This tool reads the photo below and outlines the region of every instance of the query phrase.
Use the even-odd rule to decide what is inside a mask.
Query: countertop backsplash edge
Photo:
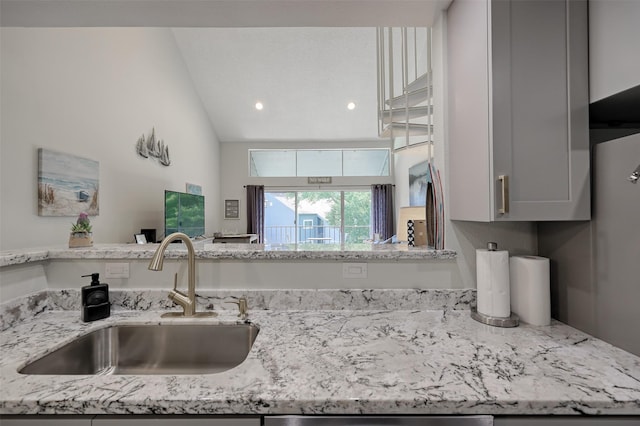
[[[291,289],[235,290],[197,290],[198,310],[231,310],[238,309],[231,302],[241,297],[247,298],[250,310],[296,311],[317,310],[468,310],[475,301],[476,289]],[[0,332],[47,311],[81,311],[80,289],[48,289],[4,302],[0,306]],[[167,297],[168,291],[163,289],[110,289],[110,300],[113,312],[122,311],[152,311],[179,310],[178,306],[173,304]]]

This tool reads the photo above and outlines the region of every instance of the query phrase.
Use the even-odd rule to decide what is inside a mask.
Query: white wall
[[[352,288],[360,289],[385,288],[419,288],[423,289],[444,288],[463,288],[457,277],[455,261],[443,260],[401,261],[387,262],[379,261],[357,262],[367,264],[367,277],[354,279],[343,278],[343,263],[350,263],[339,261],[279,261],[203,260],[197,262],[197,286],[198,290],[209,289],[329,289]],[[163,271],[153,272],[148,270],[148,260],[54,260],[46,263],[46,288],[78,288],[90,282],[80,276],[96,272],[100,273],[100,280],[109,284],[111,289],[172,289],[174,274],[178,272],[179,288],[186,288],[187,276],[187,262],[166,259]],[[23,274],[12,274],[14,266],[2,269],[3,284],[0,294],[0,302],[29,293],[17,294],[8,283],[15,281],[15,287],[26,281]],[[128,263],[130,274],[129,279],[114,279],[106,278],[103,267],[107,263]]]
[[[594,102],[630,88],[640,85],[640,56],[637,45],[640,40],[640,2],[636,0],[589,0],[589,43],[590,89],[590,102]]]
[[[163,189],[184,191],[186,182],[201,184],[206,200],[206,231],[209,235],[216,229],[220,218],[219,143],[209,120],[195,91],[172,34],[169,29],[99,28],[1,28],[1,95],[0,250],[63,244],[67,243],[71,217],[39,217],[37,213],[37,149],[42,147],[97,160],[100,168],[100,215],[92,218],[95,243],[129,242],[141,228],[156,228],[159,238],[163,232]],[[134,149],[137,138],[153,129],[169,147],[172,165],[166,168],[155,161],[139,157]]]

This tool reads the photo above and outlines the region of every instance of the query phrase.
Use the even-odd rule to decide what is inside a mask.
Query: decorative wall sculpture
[[[165,145],[164,141],[160,139],[156,140],[155,133],[155,128],[153,128],[151,134],[147,137],[143,134],[136,143],[136,149],[139,155],[145,158],[153,158],[157,159],[159,163],[165,166],[169,166],[171,163],[169,155],[169,150],[167,145]]]

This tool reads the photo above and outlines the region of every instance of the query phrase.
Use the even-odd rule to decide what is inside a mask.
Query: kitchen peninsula
[[[0,351],[0,414],[7,415],[240,415],[259,416],[275,414],[369,414],[458,415],[489,414],[496,416],[547,415],[591,415],[640,416],[640,358],[556,321],[547,327],[520,326],[512,329],[498,329],[473,321],[468,312],[475,299],[474,289],[420,288],[336,289],[328,278],[323,288],[288,289],[249,288],[212,287],[205,268],[227,258],[249,270],[256,263],[317,262],[320,267],[342,262],[363,262],[370,266],[425,264],[435,267],[455,261],[456,253],[398,246],[374,247],[365,251],[266,250],[259,245],[205,244],[195,247],[199,265],[198,310],[215,310],[220,316],[196,321],[207,324],[238,324],[237,308],[227,302],[246,297],[249,304],[249,321],[261,329],[244,363],[222,373],[198,375],[27,375],[18,373],[19,368],[87,332],[114,325],[175,323],[182,320],[161,318],[161,313],[177,308],[166,298],[169,282],[153,289],[136,282],[111,287],[112,315],[106,319],[84,324],[80,319],[78,284],[56,285],[0,303]],[[51,248],[2,252],[2,272],[44,265],[50,285],[63,268],[72,277],[103,263],[124,260],[143,268],[140,277],[172,278],[173,274],[153,273],[145,268],[158,245],[99,245],[86,249]],[[178,268],[187,251],[177,244],[165,253]]]

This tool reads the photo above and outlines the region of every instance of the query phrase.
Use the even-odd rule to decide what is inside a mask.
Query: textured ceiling
[[[219,138],[222,142],[239,141],[340,141],[377,139],[376,28],[181,28],[173,30],[179,48]],[[254,108],[258,100],[265,105],[261,112]],[[355,110],[347,110],[348,102],[355,102]]]

